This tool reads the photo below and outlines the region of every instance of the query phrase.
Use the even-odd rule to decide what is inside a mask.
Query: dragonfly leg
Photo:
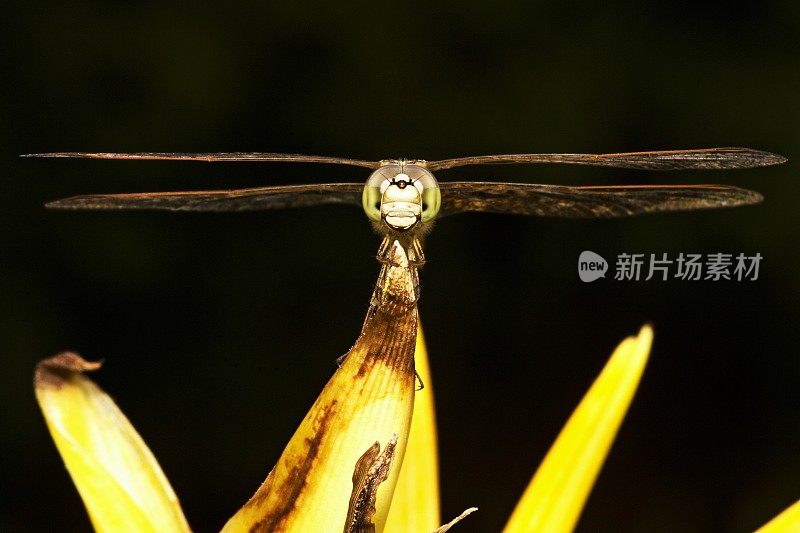
[[[415,388],[415,391],[420,391],[424,389],[425,387],[424,383],[417,371],[415,369],[415,380],[418,385],[419,386]]]
[[[425,257],[420,240],[416,238],[408,239],[400,239],[389,236],[385,236],[380,245],[376,258],[382,264],[392,264],[391,259],[395,242],[399,242],[405,251],[409,265],[415,268],[421,268],[425,263]]]

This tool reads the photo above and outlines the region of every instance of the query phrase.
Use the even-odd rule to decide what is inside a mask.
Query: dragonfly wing
[[[360,206],[364,184],[354,183],[335,183],[330,184],[293,185],[214,191],[164,192],[119,194],[105,194],[77,196],[59,200],[46,204],[47,208],[66,209],[166,210],[171,211],[251,211],[302,207],[326,204],[344,204]]]
[[[138,153],[82,152],[51,152],[49,153],[26,154],[21,157],[50,158],[78,158],[124,160],[164,160],[187,161],[216,162],[281,162],[337,164],[363,167],[375,169],[381,165],[379,161],[369,161],[346,158],[310,155],[257,152],[200,153],[142,152]]]
[[[467,165],[523,163],[556,163],[647,170],[720,169],[748,168],[786,163],[785,157],[767,152],[746,148],[732,147],[723,148],[638,152],[607,154],[516,154],[475,156],[427,162],[427,168],[433,171]]]
[[[566,186],[485,182],[440,182],[442,201],[439,216],[472,211],[569,218],[611,218],[658,212],[691,210],[734,206],[758,203],[764,198],[757,192],[730,186],[717,185],[633,186]]]

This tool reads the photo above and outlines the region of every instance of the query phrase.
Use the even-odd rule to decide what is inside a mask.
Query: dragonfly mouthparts
[[[394,229],[399,230],[405,230],[409,229],[419,221],[420,215],[420,207],[406,202],[393,202],[394,205],[386,206],[383,217],[385,222]]]

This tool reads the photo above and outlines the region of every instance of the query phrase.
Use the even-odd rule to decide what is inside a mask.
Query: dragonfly
[[[403,247],[412,266],[417,269],[424,264],[423,241],[439,218],[466,212],[486,212],[548,217],[579,218],[612,218],[652,213],[730,207],[759,203],[763,198],[760,192],[719,184],[668,185],[573,186],[485,181],[437,181],[432,172],[471,165],[517,164],[559,164],[653,171],[698,169],[705,170],[741,169],[775,165],[787,162],[784,156],[749,148],[731,147],[601,154],[513,154],[474,156],[432,161],[417,159],[388,159],[373,161],[338,157],[258,152],[202,153],[173,153],[155,152],[123,153],[59,152],[28,154],[22,157],[219,162],[260,162],[313,163],[352,166],[372,170],[365,182],[284,185],[225,190],[80,195],[50,202],[45,206],[55,209],[82,209],[204,211],[210,212],[271,210],[329,204],[359,205],[383,239],[377,258],[382,263],[390,262],[395,241]]]

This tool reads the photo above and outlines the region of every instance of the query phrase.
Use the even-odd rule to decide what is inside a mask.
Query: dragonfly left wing
[[[151,152],[125,153],[109,152],[52,152],[46,153],[24,154],[20,157],[33,158],[73,158],[119,160],[181,161],[220,162],[273,162],[334,164],[364,167],[374,169],[381,165],[381,161],[368,161],[349,158],[310,155],[261,152],[193,153]]]
[[[476,182],[440,182],[442,201],[439,216],[472,211],[569,218],[607,218],[629,216],[647,213],[727,207],[757,203],[764,198],[757,192],[730,186],[716,185],[684,185],[584,186],[563,186],[514,183]]]
[[[331,184],[296,185],[276,186],[242,189],[213,191],[165,192],[119,194],[102,194],[77,196],[46,203],[47,208],[66,209],[163,210],[176,211],[251,211],[302,207],[326,204],[344,204],[360,206],[364,185],[359,183],[335,183]]]

